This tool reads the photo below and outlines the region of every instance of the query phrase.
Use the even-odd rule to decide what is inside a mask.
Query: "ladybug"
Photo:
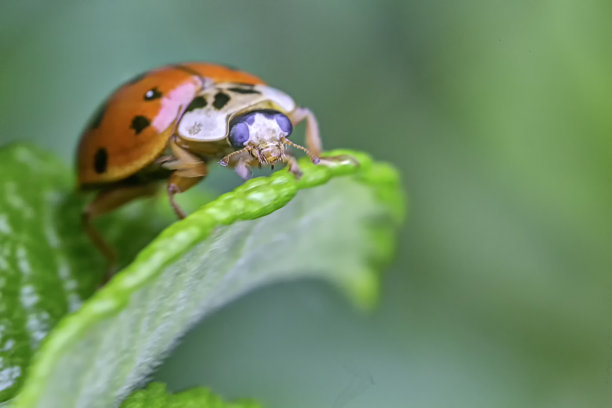
[[[295,158],[288,152],[288,147],[299,149],[308,155],[313,163],[319,163],[321,144],[317,122],[312,112],[308,109],[297,105],[289,95],[266,84],[259,78],[246,72],[215,64],[195,62],[166,66],[146,72],[123,85],[111,95],[94,116],[82,134],[77,154],[78,189],[99,191],[92,202],[87,205],[82,214],[85,229],[95,244],[107,258],[111,269],[117,259],[114,251],[105,241],[91,222],[94,217],[107,213],[136,198],[154,194],[161,180],[167,180],[167,193],[171,204],[179,219],[186,215],[174,200],[175,195],[187,190],[202,180],[208,174],[208,163],[218,161],[221,165],[234,169],[244,180],[250,177],[250,168],[285,163],[297,177],[301,174]],[[306,147],[295,144],[289,138],[294,127],[302,121],[306,121]]]

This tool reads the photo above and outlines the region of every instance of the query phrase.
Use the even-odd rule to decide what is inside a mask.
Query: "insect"
[[[321,144],[316,118],[309,109],[298,106],[289,95],[264,83],[261,79],[246,72],[215,64],[195,62],[166,66],[146,72],[123,85],[112,94],[93,117],[82,135],[77,154],[78,188],[82,190],[97,190],[97,194],[81,213],[84,226],[92,240],[108,260],[111,271],[116,261],[115,252],[92,224],[92,219],[113,210],[134,199],[153,194],[162,180],[167,180],[166,189],[171,204],[179,219],[186,215],[175,201],[175,195],[184,192],[202,180],[208,174],[208,164],[214,161],[233,169],[244,179],[250,178],[250,168],[285,163],[291,172],[297,175],[301,174],[295,158],[288,151],[289,146],[301,150],[315,163],[320,162]],[[306,147],[295,144],[289,138],[294,127],[302,121],[306,121]]]

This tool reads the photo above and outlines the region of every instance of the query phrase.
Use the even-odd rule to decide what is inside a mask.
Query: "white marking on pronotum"
[[[296,107],[295,103],[291,97],[287,94],[275,88],[264,85],[259,84],[254,87],[256,90],[260,91],[265,98],[274,102],[287,112],[293,111]]]

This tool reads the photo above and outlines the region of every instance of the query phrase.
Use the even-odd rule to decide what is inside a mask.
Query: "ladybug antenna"
[[[296,144],[292,142],[286,138],[282,138],[282,142],[288,145],[303,151],[304,152],[309,156],[313,164],[318,164],[320,160],[317,156],[313,154],[306,148],[302,146]]]
[[[246,146],[245,148],[235,151],[234,151],[230,153],[224,157],[219,161],[219,164],[225,167],[228,166],[230,158],[233,156],[248,150],[248,149]]]

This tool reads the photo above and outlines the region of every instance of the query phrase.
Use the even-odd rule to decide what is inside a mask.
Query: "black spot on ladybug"
[[[88,126],[86,126],[90,129],[93,129],[98,128],[103,118],[107,108],[107,104],[106,103],[98,107],[91,119]]]
[[[100,174],[105,172],[107,168],[108,157],[107,150],[104,148],[99,148],[96,152],[94,158],[94,168],[96,172],[96,173]]]
[[[256,90],[251,87],[231,87],[233,88],[228,88],[228,90],[236,93],[245,94],[258,94],[262,93]]]
[[[230,98],[228,95],[222,92],[218,92],[215,96],[214,98],[213,105],[215,109],[219,110],[221,109],[229,102]]]
[[[199,97],[194,98],[191,103],[187,106],[186,111],[187,112],[189,112],[193,110],[205,107],[207,103],[206,99],[202,96],[197,96]]]
[[[147,117],[143,116],[135,116],[133,119],[130,127],[134,130],[136,134],[137,134],[141,133],[144,129],[150,125],[150,121]]]
[[[148,101],[160,98],[162,95],[162,93],[155,87],[146,92],[144,96],[144,100],[147,101]]]

